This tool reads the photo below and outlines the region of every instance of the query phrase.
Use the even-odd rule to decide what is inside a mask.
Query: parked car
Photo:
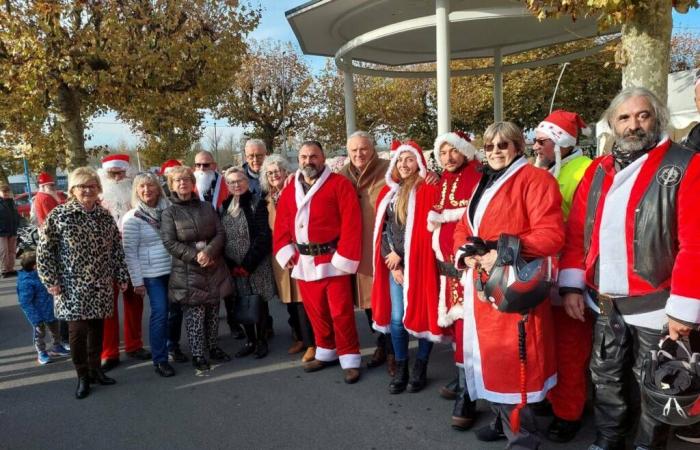
[[[18,194],[14,197],[16,207],[20,216],[28,220],[30,219],[31,209],[32,202],[37,192],[31,192],[31,200],[28,195],[25,191],[24,193]]]

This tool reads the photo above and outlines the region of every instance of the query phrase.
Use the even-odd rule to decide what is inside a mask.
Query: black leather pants
[[[596,444],[603,449],[613,449],[624,448],[624,439],[633,427],[636,416],[640,417],[635,446],[645,449],[665,449],[670,426],[657,421],[643,411],[639,416],[640,403],[639,385],[643,360],[650,350],[658,345],[661,335],[661,331],[624,324],[624,331],[616,337],[610,325],[608,316],[600,315],[596,320],[594,331],[594,340],[590,365],[594,390],[595,421],[597,432]]]

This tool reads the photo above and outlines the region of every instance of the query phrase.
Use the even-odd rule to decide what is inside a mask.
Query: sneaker
[[[675,432],[675,436],[680,440],[692,443],[700,443],[700,425],[698,424],[682,427],[677,428]]]
[[[52,361],[49,355],[46,351],[40,351],[42,352],[38,352],[38,355],[37,360],[39,364],[44,365],[48,364],[48,363],[52,362]]]
[[[210,370],[210,366],[206,359],[202,356],[196,357],[193,356],[192,362],[194,367],[197,371],[206,371]]]
[[[492,423],[475,431],[476,438],[480,441],[485,442],[492,442],[500,440],[507,439],[503,431],[501,420],[497,417]]]
[[[56,344],[48,352],[50,356],[62,357],[71,355],[70,354],[70,350],[66,349],[64,345],[60,344]]]
[[[187,362],[188,360],[187,356],[183,353],[179,347],[177,347],[169,351],[169,355],[170,359],[175,362],[182,363]]]

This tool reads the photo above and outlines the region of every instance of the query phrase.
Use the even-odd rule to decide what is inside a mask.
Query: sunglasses
[[[509,147],[510,143],[509,141],[502,141],[496,144],[487,144],[483,147],[486,152],[490,152],[493,151],[495,147],[496,147],[501,150],[505,150]]]
[[[198,168],[209,168],[211,165],[211,163],[195,163],[194,166]]]
[[[543,146],[549,141],[552,139],[546,138],[537,138],[539,139],[534,139],[534,143],[539,144],[537,145]]]

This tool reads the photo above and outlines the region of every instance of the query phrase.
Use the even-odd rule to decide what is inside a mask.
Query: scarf
[[[640,157],[648,152],[651,149],[642,149],[637,151],[631,152],[623,152],[615,145],[613,147],[611,152],[615,161],[615,164],[618,171],[623,169]]]
[[[240,197],[236,196],[233,196],[231,201],[227,209],[227,214],[231,215],[233,217],[238,217],[238,214],[239,216],[241,210],[240,205]]]
[[[476,208],[485,190],[494,184],[507,170],[511,165],[524,156],[521,154],[515,157],[507,166],[497,170],[493,169],[486,162],[480,167],[478,169],[483,175],[470,201],[468,213],[471,220],[473,220]]]
[[[137,213],[145,217],[147,222],[151,223],[155,227],[159,229],[163,210],[170,206],[170,202],[166,198],[161,197],[155,207],[151,207],[147,205],[147,204],[140,200],[138,202],[137,209]]]

